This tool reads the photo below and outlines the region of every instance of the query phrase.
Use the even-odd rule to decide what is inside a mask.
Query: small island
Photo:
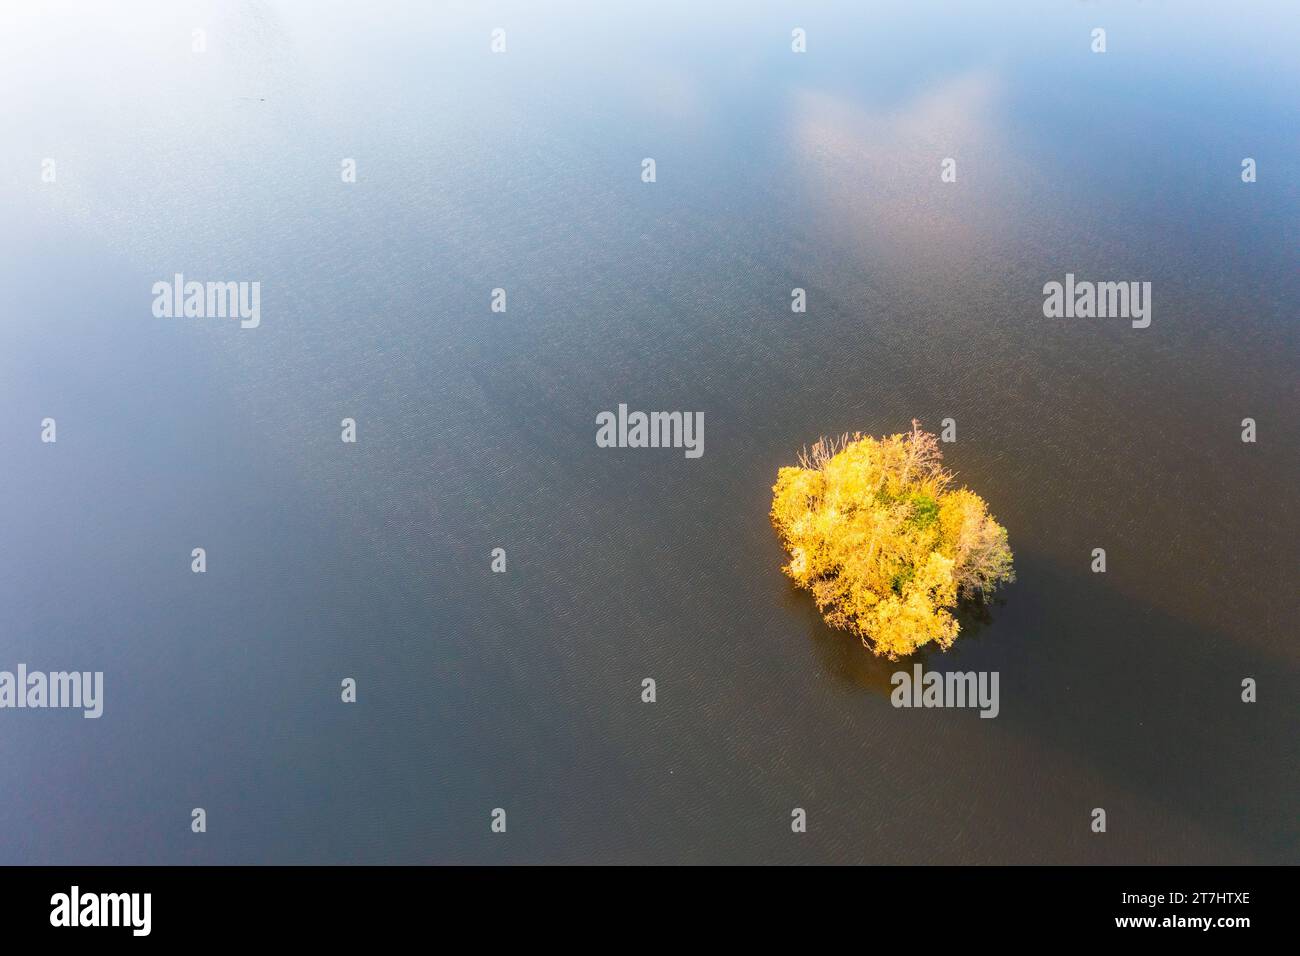
[[[799,467],[780,467],[770,516],[791,561],[782,569],[800,586],[809,590],[828,623],[856,634],[871,652],[894,660],[934,641],[943,649],[950,647],[961,629],[952,612],[960,599],[985,600],[1001,583],[1015,580],[1006,530],[992,518],[983,499],[965,487],[954,487],[954,476],[942,466],[939,441],[913,420],[911,432],[877,439],[857,433],[818,441],[799,455]]]

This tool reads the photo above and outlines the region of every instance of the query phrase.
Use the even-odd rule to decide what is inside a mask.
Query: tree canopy
[[[952,612],[960,599],[986,599],[1001,583],[1015,580],[1006,529],[995,522],[982,498],[968,489],[954,486],[954,476],[942,466],[938,440],[913,421],[911,432],[878,439],[857,434],[821,440],[799,455],[799,466],[779,469],[770,517],[791,560],[783,569],[799,586],[809,589],[828,623],[856,634],[867,648],[892,660],[913,652],[933,640],[947,650],[961,629]]]

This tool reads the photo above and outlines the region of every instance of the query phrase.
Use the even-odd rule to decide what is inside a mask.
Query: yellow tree
[[[964,488],[953,488],[953,476],[942,467],[939,441],[913,421],[911,432],[877,439],[857,434],[821,440],[799,455],[799,466],[779,469],[770,517],[791,559],[784,569],[797,585],[809,590],[828,623],[855,633],[871,651],[895,660],[933,641],[947,649],[960,630],[952,612],[959,599],[983,599],[1015,576],[1006,531],[989,515],[983,498]]]

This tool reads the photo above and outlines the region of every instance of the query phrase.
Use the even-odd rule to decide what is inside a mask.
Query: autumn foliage
[[[1000,583],[1015,580],[1006,530],[995,522],[982,498],[965,488],[955,487],[953,475],[942,467],[938,440],[913,421],[911,432],[876,439],[858,434],[820,441],[800,455],[799,466],[780,468],[770,516],[791,559],[784,570],[799,586],[809,589],[828,623],[856,634],[872,652],[895,660],[934,640],[946,650],[958,635],[959,625],[952,613],[959,599],[985,599]]]

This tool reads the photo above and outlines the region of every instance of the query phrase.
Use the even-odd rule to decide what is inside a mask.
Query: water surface
[[[173,3],[12,6],[0,13],[0,289],[0,396],[6,493],[0,503],[0,668],[104,670],[105,715],[0,711],[0,863],[666,862],[1189,863],[1296,862],[1297,301],[1297,16],[1289,4],[911,4],[893,11],[860,4],[607,4]],[[927,668],[999,671],[1001,715],[892,709],[886,663],[827,626],[778,570],[784,559],[766,516],[776,470],[821,433],[902,431],[912,418],[959,423],[947,460],[1009,530],[1019,579],[948,653],[923,655]],[[174,275],[262,282],[262,327],[152,317],[150,285]],[[705,455],[595,448],[595,415],[618,406],[705,412]],[[1041,287],[1065,275],[1154,283],[1154,322],[1044,319]],[[507,54],[488,53],[489,30],[507,28]],[[492,807],[509,811],[507,835],[488,832]],[[37,441],[43,417],[58,419],[57,445]],[[342,677],[358,680],[358,704],[338,702]],[[339,442],[341,418],[357,419],[359,444]],[[1108,29],[1108,53],[1088,51],[1093,26]],[[792,27],[808,30],[809,53],[790,53]],[[508,289],[508,313],[488,311],[492,288]],[[1258,704],[1238,700],[1245,676],[1259,680]],[[1259,182],[1240,182],[1241,157],[1258,160]],[[194,806],[208,810],[208,834],[188,830]],[[944,156],[958,159],[958,183],[939,182]],[[1259,421],[1259,442],[1240,442],[1241,418]],[[808,833],[789,832],[794,806],[809,811]],[[507,549],[508,573],[489,573],[493,547]],[[195,546],[208,549],[208,573],[189,572]],[[809,312],[789,311],[794,286],[808,290]],[[642,678],[656,678],[658,703],[640,703]],[[1094,547],[1107,549],[1107,574],[1088,571]],[[1110,832],[1090,833],[1090,810],[1101,806]],[[358,182],[340,182],[342,158],[357,159]],[[642,158],[656,158],[658,182],[640,182]],[[43,158],[57,160],[57,182],[39,181]]]

